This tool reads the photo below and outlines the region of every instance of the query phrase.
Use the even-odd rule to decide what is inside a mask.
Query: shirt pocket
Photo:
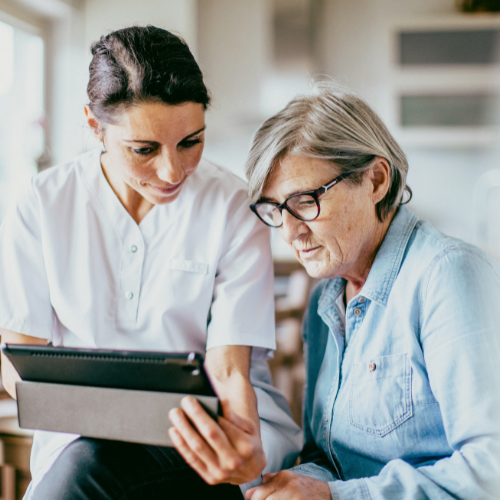
[[[386,435],[411,417],[413,412],[411,401],[411,367],[406,353],[397,355],[383,356],[359,363],[354,364],[352,368],[352,380],[349,398],[349,420],[351,425],[363,431],[376,436],[382,437]]]
[[[198,274],[208,274],[208,264],[202,262],[198,262],[189,260],[171,259],[169,261],[169,269],[173,271],[181,271]]]

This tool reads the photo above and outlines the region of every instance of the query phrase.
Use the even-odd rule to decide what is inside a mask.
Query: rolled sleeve
[[[17,202],[10,210],[6,216],[0,228],[0,327],[23,334],[51,340],[53,327],[53,314],[46,271],[44,262],[39,213],[40,211],[37,197],[31,182],[23,191]]]

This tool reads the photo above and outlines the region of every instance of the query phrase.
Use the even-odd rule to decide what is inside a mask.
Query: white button
[[[361,303],[365,302],[366,298],[365,300],[365,297],[361,297],[363,296],[359,297],[358,302]]]
[[[132,253],[138,252],[137,251],[138,249],[136,245],[132,245],[130,249]]]
[[[128,291],[125,296],[126,296],[127,299],[131,300],[133,297],[133,293],[130,291]]]
[[[357,308],[355,309],[354,310],[354,314],[358,316],[362,314],[362,313],[361,309]]]

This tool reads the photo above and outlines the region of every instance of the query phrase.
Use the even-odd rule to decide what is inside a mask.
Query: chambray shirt
[[[500,498],[500,265],[476,247],[440,233],[405,207],[400,207],[377,254],[364,287],[347,305],[344,323],[334,302],[345,288],[345,280],[339,277],[321,282],[313,293],[304,325],[306,376],[304,423],[306,441],[301,465],[291,470],[329,482],[333,499],[477,499]]]

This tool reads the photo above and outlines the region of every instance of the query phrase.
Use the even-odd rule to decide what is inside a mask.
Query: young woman
[[[193,398],[186,398],[181,409],[171,412],[171,437],[177,449],[84,439],[66,434],[35,432],[32,455],[32,481],[27,497],[36,499],[187,498],[241,498],[240,485],[260,478],[262,470],[276,470],[293,462],[300,446],[301,433],[291,420],[284,399],[271,387],[265,357],[274,346],[272,267],[267,230],[250,214],[245,184],[230,173],[202,159],[205,126],[204,115],[210,99],[199,68],[185,43],[165,30],[150,26],[126,28],[104,36],[93,45],[86,113],[89,126],[104,144],[104,150],[91,152],[34,177],[0,228],[0,321],[3,342],[161,351],[206,351],[206,367],[223,404],[224,415],[217,424],[209,418]],[[3,381],[10,394],[15,397],[15,380],[19,377],[6,358],[2,357]]]

